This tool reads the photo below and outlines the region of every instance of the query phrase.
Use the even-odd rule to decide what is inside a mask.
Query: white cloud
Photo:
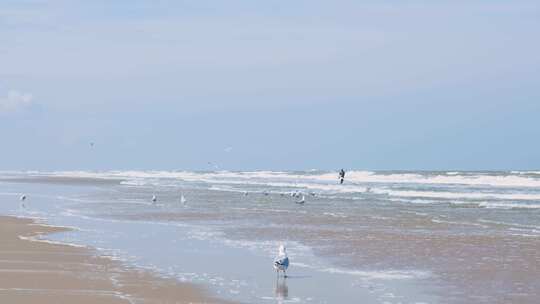
[[[13,90],[10,90],[5,97],[0,97],[0,112],[5,111],[13,111],[24,108],[30,105],[32,101],[33,97],[31,93],[25,93]]]

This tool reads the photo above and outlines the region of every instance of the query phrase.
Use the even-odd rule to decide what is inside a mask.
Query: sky
[[[290,0],[248,1],[154,1],[4,0],[0,2],[0,170],[213,170],[209,162],[225,170],[332,170],[342,168],[364,170],[540,170],[540,1],[509,1],[347,1]]]

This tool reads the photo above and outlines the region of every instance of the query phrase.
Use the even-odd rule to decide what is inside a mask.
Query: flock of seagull
[[[279,279],[280,272],[283,272],[283,277],[287,279],[286,271],[289,266],[289,259],[284,245],[280,245],[278,249],[278,254],[274,260],[273,266]],[[306,201],[305,194],[300,193],[299,191],[290,192],[290,196],[296,198],[300,198],[294,203],[303,205]],[[187,202],[187,200],[182,193],[180,197],[180,202],[185,205]],[[157,203],[157,196],[154,194],[151,199],[152,203],[155,204]],[[262,191],[263,195],[268,196],[270,193],[267,191]],[[250,192],[244,191],[243,194],[244,196],[248,196]],[[317,195],[314,193],[309,193],[313,196]],[[281,196],[284,196],[286,194],[281,193]]]
[[[183,194],[184,193],[181,193],[179,201],[180,201],[180,203],[185,205],[187,202],[187,200]],[[153,195],[151,200],[153,204],[156,204],[157,202],[157,197],[155,194]]]
[[[289,259],[284,245],[280,245],[278,250],[278,254],[274,260],[273,266],[279,279],[280,272],[283,272],[283,277],[287,279],[286,271],[289,265]],[[297,191],[295,192],[291,192],[290,196],[301,199],[294,202],[298,204],[303,204],[306,202],[305,195],[301,193]],[[25,203],[27,196],[26,194],[22,194],[19,199],[20,199],[22,208],[26,208]],[[187,202],[187,200],[181,192],[180,198],[180,202],[185,205]],[[152,203],[156,204],[158,200],[156,195],[154,194],[151,199]],[[270,194],[266,191],[262,192],[266,196]],[[243,194],[247,197],[248,193],[246,190]],[[313,197],[315,195],[312,193]]]

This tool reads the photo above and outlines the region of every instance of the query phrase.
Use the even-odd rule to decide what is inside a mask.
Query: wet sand
[[[209,297],[202,288],[170,279],[159,278],[151,273],[129,267],[105,257],[98,256],[95,251],[89,248],[32,240],[43,234],[65,231],[67,229],[37,224],[34,220],[4,216],[0,216],[0,303],[81,303],[190,303],[226,303],[224,301]]]
[[[432,274],[430,280],[445,288],[433,291],[448,303],[537,303],[540,296],[540,257],[540,238],[506,234],[502,231],[496,234],[497,224],[480,228],[486,230],[491,229],[489,234],[473,230],[478,226],[447,222],[434,222],[428,217],[402,214],[382,221],[369,215],[344,218],[323,217],[304,219],[299,217],[294,220],[299,228],[286,228],[286,220],[273,219],[278,224],[270,228],[229,229],[228,237],[239,239],[248,239],[254,235],[271,239],[277,239],[282,235],[286,234],[296,239],[317,240],[328,246],[317,246],[316,241],[306,241],[318,254],[329,258],[340,256],[341,260],[336,263],[345,268],[353,268],[357,265],[367,265],[375,268],[416,269],[428,269]],[[343,227],[355,223],[360,223],[355,230],[338,229],[337,222]],[[466,233],[450,233],[451,226],[460,226]],[[318,230],[306,229],[309,224],[308,219],[317,226]]]

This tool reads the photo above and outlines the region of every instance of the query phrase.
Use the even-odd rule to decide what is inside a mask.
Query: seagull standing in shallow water
[[[157,198],[154,194],[152,197],[152,202],[155,203],[157,202]]]
[[[187,203],[187,199],[184,197],[183,193],[181,193],[180,202],[185,205]]]
[[[27,197],[24,193],[20,198],[21,203],[20,208],[21,206],[24,210],[26,208],[25,203],[24,203]]]
[[[280,244],[278,256],[275,258],[273,266],[276,271],[276,272],[279,277],[279,271],[283,271],[285,279],[287,277],[286,272],[287,269],[289,265],[289,259],[287,255],[285,246]]]

